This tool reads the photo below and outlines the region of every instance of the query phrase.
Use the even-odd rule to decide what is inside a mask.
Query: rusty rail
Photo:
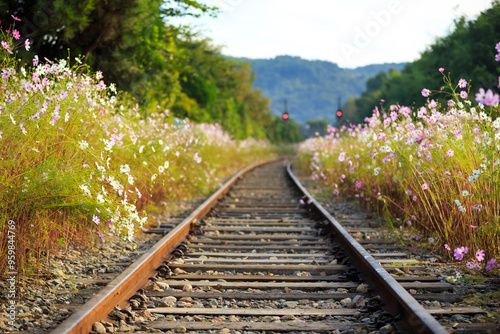
[[[57,327],[52,333],[56,334],[69,333],[75,333],[85,334],[90,332],[94,322],[102,320],[116,305],[132,296],[136,291],[147,283],[150,277],[156,273],[156,268],[160,266],[162,262],[169,258],[172,251],[183,241],[190,230],[192,224],[205,216],[222,196],[224,196],[235,182],[244,174],[262,165],[275,161],[274,160],[255,164],[242,170],[235,175],[193,212],[171,231],[166,235],[121,274],[112,281],[91,299]]]
[[[290,164],[287,164],[287,171],[290,177],[303,194],[311,201],[311,205],[329,222],[331,228],[334,232],[336,238],[339,238],[346,247],[351,259],[358,267],[363,268],[361,275],[365,275],[367,280],[377,287],[383,300],[396,300],[396,302],[387,303],[387,311],[396,314],[402,314],[403,319],[397,325],[400,330],[421,334],[445,334],[450,333],[430,314],[368,253],[340,224],[337,220],[326,211],[311,195],[302,185],[292,171]]]

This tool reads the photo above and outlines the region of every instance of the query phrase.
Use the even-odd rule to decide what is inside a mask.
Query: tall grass
[[[21,66],[16,58],[15,34],[2,32],[0,94],[0,254],[7,254],[7,221],[14,220],[16,229],[16,262],[26,267],[29,259],[48,254],[53,249],[77,242],[87,244],[98,236],[104,240],[111,233],[131,241],[136,228],[146,223],[147,216],[143,209],[149,206],[168,206],[169,202],[207,194],[226,177],[245,165],[274,156],[272,147],[266,142],[253,140],[235,141],[217,125],[195,124],[169,116],[168,110],[143,110],[140,106],[121,100],[114,86],[105,84],[100,72],[92,73],[76,58],[75,66],[68,66],[69,60],[52,61],[35,57],[32,64]],[[5,269],[6,257],[0,258],[0,271]],[[29,43],[22,43],[21,47],[29,48]],[[144,118],[139,115],[150,115]]]
[[[488,95],[478,93],[477,100],[492,105],[488,107],[481,103],[476,107],[466,98],[471,87],[462,78],[458,84],[452,84],[449,75],[442,75],[448,88],[434,94],[445,94],[449,99],[444,106],[429,96],[427,105],[417,110],[398,105],[376,107],[371,117],[365,119],[365,124],[350,127],[330,128],[328,136],[309,139],[299,147],[299,160],[302,171],[310,173],[312,179],[322,183],[338,196],[342,194],[357,199],[365,205],[375,209],[388,218],[389,224],[400,222],[407,228],[411,228],[426,236],[437,238],[443,253],[456,260],[460,260],[470,268],[479,268],[493,269],[500,254],[500,205],[500,118],[492,119],[500,110],[493,94]],[[421,92],[426,96],[433,93],[425,89]]]

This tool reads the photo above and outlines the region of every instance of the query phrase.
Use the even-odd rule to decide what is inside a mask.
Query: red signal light
[[[288,113],[284,112],[286,113],[283,113],[282,118],[285,120],[287,120],[289,117]]]
[[[341,110],[338,110],[336,113],[337,117],[341,117],[343,113]]]

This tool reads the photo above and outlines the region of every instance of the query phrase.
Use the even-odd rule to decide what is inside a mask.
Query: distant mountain
[[[399,71],[405,67],[405,63],[399,63],[372,65],[351,69],[340,68],[336,63],[316,60],[312,61],[290,56],[278,56],[273,59],[256,59],[238,58],[250,63],[257,76],[253,86],[260,88],[271,100],[271,110],[274,115],[281,115],[284,107],[284,99],[288,99],[288,109],[290,117],[301,124],[310,119],[324,119],[333,124],[335,123],[335,114],[338,103],[338,97],[341,96],[341,103],[345,103],[348,98],[360,96],[365,89],[367,80],[382,71],[389,71],[392,67]]]

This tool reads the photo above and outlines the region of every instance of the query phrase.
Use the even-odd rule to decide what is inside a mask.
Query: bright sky
[[[219,7],[223,12],[216,18],[209,17],[176,19],[173,23],[194,24],[204,35],[213,39],[216,45],[224,45],[223,54],[237,57],[260,58],[273,58],[278,55],[290,55],[312,60],[315,59],[335,62],[341,67],[353,68],[370,64],[413,61],[438,37],[446,36],[453,26],[453,20],[463,15],[473,19],[482,11],[491,7],[491,0],[303,0],[200,0],[201,3]]]

